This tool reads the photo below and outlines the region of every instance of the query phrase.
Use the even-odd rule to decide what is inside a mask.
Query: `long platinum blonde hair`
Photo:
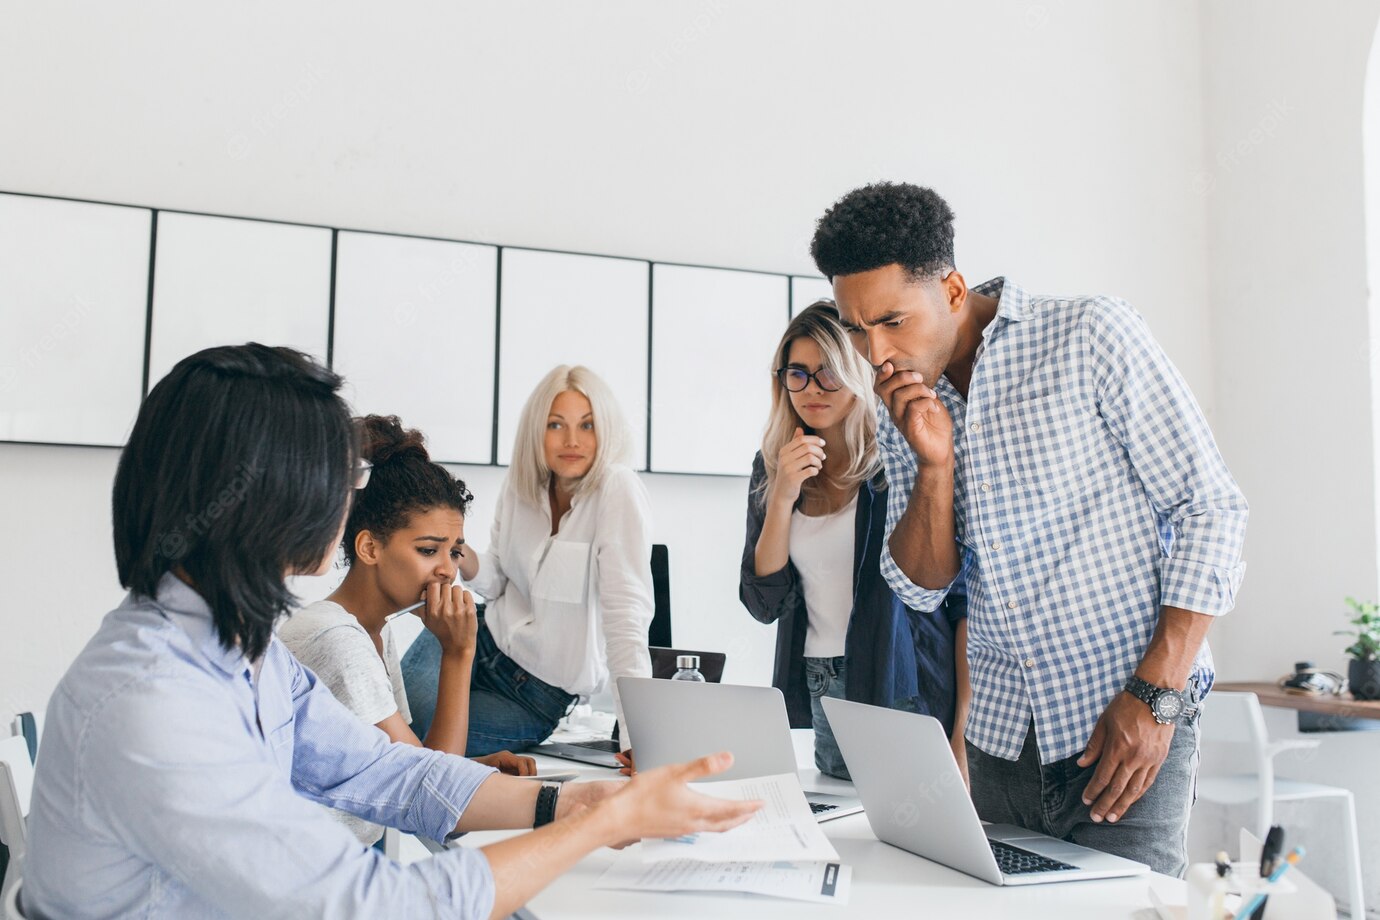
[[[517,495],[539,507],[547,500],[551,471],[545,460],[544,440],[548,417],[555,398],[562,392],[573,391],[584,395],[590,401],[597,440],[594,461],[588,473],[582,477],[574,493],[580,495],[598,487],[611,466],[628,463],[631,452],[631,437],[624,417],[611,389],[597,374],[583,366],[560,365],[554,368],[539,382],[523,407],[514,444],[509,476]]]
[[[788,325],[774,353],[771,371],[771,410],[762,441],[761,451],[767,475],[758,492],[758,500],[764,502],[767,491],[776,476],[779,452],[792,438],[798,426],[808,434],[814,433],[793,408],[789,394],[776,378],[775,371],[787,365],[792,342],[800,338],[809,338],[817,345],[823,358],[823,366],[832,369],[842,382],[843,389],[855,397],[854,405],[843,423],[844,445],[828,445],[830,453],[841,446],[847,453],[848,465],[832,484],[851,490],[874,476],[881,465],[876,443],[876,420],[871,369],[850,342],[840,323],[837,308],[832,300],[821,299],[799,313]],[[802,498],[821,491],[824,478],[822,474],[804,481]]]

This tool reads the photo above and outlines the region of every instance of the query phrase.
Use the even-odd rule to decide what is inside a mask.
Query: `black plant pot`
[[[1374,660],[1361,660],[1352,658],[1349,663],[1348,678],[1352,695],[1358,700],[1380,700],[1380,659]]]

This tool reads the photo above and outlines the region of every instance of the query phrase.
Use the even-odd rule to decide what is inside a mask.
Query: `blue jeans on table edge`
[[[809,694],[815,742],[815,765],[819,772],[845,780],[852,781],[847,767],[830,726],[821,701],[826,696],[845,700],[845,684],[846,666],[844,656],[834,657],[804,657],[805,680]]]
[[[850,782],[851,776],[824,711],[821,699],[826,696],[845,700],[847,666],[845,657],[803,657],[806,685],[810,697],[813,729],[815,736],[815,765],[820,772]],[[924,711],[918,697],[894,700],[890,708],[918,713]]]
[[[547,739],[579,697],[546,683],[523,669],[499,649],[481,616],[479,622],[475,655],[472,669],[466,756],[476,757],[504,750],[520,751]],[[435,715],[440,670],[441,650],[438,640],[428,631],[423,631],[404,655],[401,667],[414,732],[423,740]]]

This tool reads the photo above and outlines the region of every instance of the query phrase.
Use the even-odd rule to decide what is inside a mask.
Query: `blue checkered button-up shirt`
[[[967,400],[943,377],[935,387],[953,420],[956,459],[954,508],[962,571],[950,589],[931,590],[912,584],[883,546],[881,570],[897,595],[911,608],[935,611],[949,590],[967,591],[969,614],[968,649],[973,697],[967,740],[990,755],[1016,761],[1033,718],[1042,763],[1049,763],[1081,753],[1100,715],[1141,661],[1164,605],[1217,616],[1231,610],[1244,569],[1241,557],[1248,505],[1220,456],[1205,419],[1181,376],[1129,304],[1109,297],[1038,297],[999,277],[974,289],[1000,301],[978,350]],[[905,509],[918,474],[914,454],[879,403],[879,444],[890,481],[887,538]],[[1212,682],[1212,659],[1205,642],[1194,668],[1204,688]]]

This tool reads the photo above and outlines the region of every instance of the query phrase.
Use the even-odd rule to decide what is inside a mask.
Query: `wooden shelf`
[[[1286,692],[1273,682],[1216,683],[1212,690],[1255,693],[1259,698],[1261,705],[1292,709],[1298,711],[1349,718],[1370,719],[1380,720],[1380,701],[1357,701],[1349,693],[1339,696],[1321,696],[1305,695]]]

